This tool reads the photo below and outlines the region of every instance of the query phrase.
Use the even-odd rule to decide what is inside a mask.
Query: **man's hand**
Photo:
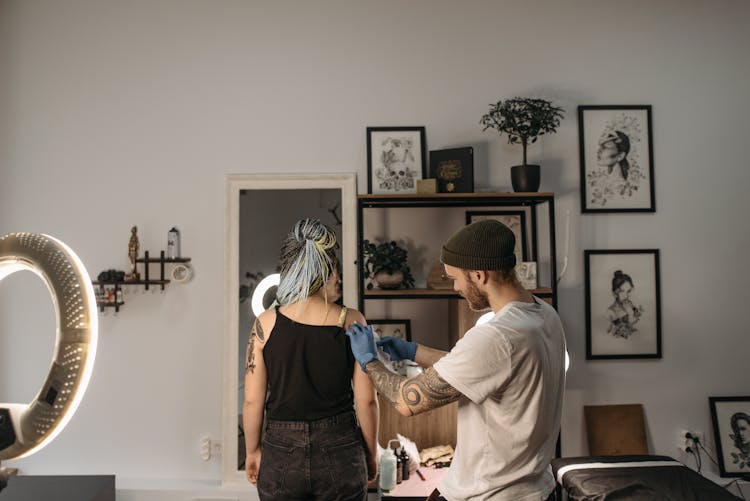
[[[373,332],[371,326],[364,326],[358,323],[353,323],[349,328],[346,333],[351,342],[351,351],[364,372],[367,363],[377,359],[377,355]]]
[[[406,341],[400,338],[386,336],[376,342],[377,346],[381,347],[389,356],[392,361],[409,360],[414,361],[416,353],[417,344],[412,342]]]

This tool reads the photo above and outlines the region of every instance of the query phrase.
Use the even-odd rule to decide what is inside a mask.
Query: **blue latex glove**
[[[351,351],[364,372],[367,363],[377,359],[377,353],[372,328],[369,326],[365,326],[358,323],[353,323],[345,333],[350,338]]]
[[[417,347],[417,344],[412,342],[406,341],[400,338],[385,336],[376,342],[377,346],[381,347],[389,356],[392,361],[409,360],[414,361]]]

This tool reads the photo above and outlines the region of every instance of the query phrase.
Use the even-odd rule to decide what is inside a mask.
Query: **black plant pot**
[[[538,192],[540,184],[540,165],[518,165],[511,167],[511,175],[512,185],[515,192]]]

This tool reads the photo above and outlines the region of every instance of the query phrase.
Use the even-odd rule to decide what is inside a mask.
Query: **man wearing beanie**
[[[418,376],[408,379],[388,371],[378,359],[371,327],[355,324],[347,331],[355,357],[381,394],[388,398],[402,415],[410,416],[459,400],[457,445],[450,469],[430,499],[451,501],[542,500],[554,497],[555,485],[550,466],[559,430],[565,381],[565,337],[558,314],[552,307],[523,288],[515,277],[515,236],[509,228],[496,220],[483,220],[464,227],[453,235],[442,248],[441,259],[447,276],[454,280],[454,288],[476,312],[490,307],[494,315],[488,322],[470,328],[448,353],[395,338],[382,338],[377,344],[394,360],[414,360],[426,370]]]

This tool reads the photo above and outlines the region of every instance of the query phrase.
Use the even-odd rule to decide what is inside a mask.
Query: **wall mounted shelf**
[[[91,281],[94,285],[99,287],[100,292],[111,291],[113,294],[106,294],[109,299],[105,300],[97,299],[97,305],[102,313],[107,308],[114,308],[115,312],[119,312],[120,307],[126,303],[122,299],[122,288],[125,286],[142,286],[147,290],[152,286],[159,286],[163,292],[165,286],[172,281],[165,278],[165,268],[167,264],[183,264],[191,262],[191,258],[187,257],[169,258],[165,256],[165,252],[161,251],[159,257],[151,257],[146,250],[143,257],[136,258],[136,271],[138,271],[138,263],[143,265],[143,279],[127,281]],[[150,278],[150,268],[151,264],[159,264],[159,279],[154,279]]]

